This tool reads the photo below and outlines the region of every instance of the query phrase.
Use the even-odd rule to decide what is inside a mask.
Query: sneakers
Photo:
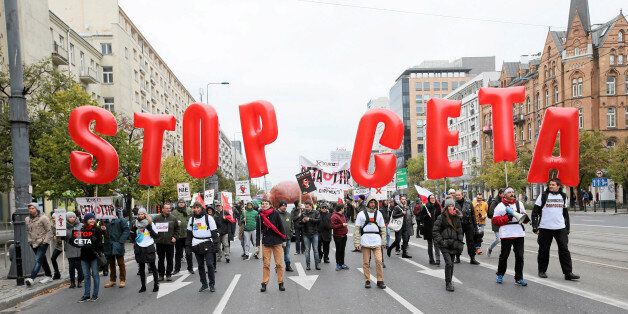
[[[29,278],[25,279],[25,284],[29,287],[31,287],[34,283],[33,279]]]
[[[107,282],[104,286],[104,288],[110,288],[116,285],[116,283],[111,281]]]
[[[503,284],[503,275],[496,275],[496,283],[499,284]]]
[[[193,274],[191,275],[195,274],[194,270],[192,269],[188,269],[189,274]]]
[[[572,273],[571,273],[564,275],[565,280],[572,281],[574,281],[580,279],[580,276],[576,275]]]
[[[172,279],[171,276],[166,276],[165,280],[169,282],[173,280]]]
[[[479,263],[475,258],[471,258],[470,264],[473,265],[480,265],[480,261]]]
[[[446,291],[453,292],[455,291],[454,287],[452,282],[447,282],[446,285]]]
[[[386,286],[383,281],[378,281],[377,283],[377,287],[380,289],[386,289]]]
[[[516,281],[515,280],[515,285],[524,287],[528,285],[527,281],[525,279],[521,279]]]
[[[77,288],[81,288],[82,286],[82,281],[78,281],[77,284]]]
[[[181,270],[175,270],[172,274],[173,276],[178,274],[180,271]]]
[[[156,292],[160,291],[159,290],[159,285],[157,284],[155,284],[153,290],[151,291]]]
[[[315,267],[316,270],[321,270],[320,266],[318,265],[320,264],[316,264]]]
[[[342,266],[340,265],[336,265],[336,266],[335,270],[338,271],[342,270]]]
[[[73,282],[71,282],[69,288],[69,289],[73,289],[76,288],[76,284]]]
[[[370,281],[367,280],[365,283],[365,288],[369,289],[371,288],[371,284]]]
[[[215,288],[214,285],[210,285],[209,288],[210,292],[213,292],[211,293],[215,292]]]
[[[88,301],[94,302],[98,300],[100,298],[97,296],[92,296],[92,298]]]
[[[459,264],[460,262],[460,256],[456,256],[454,262],[454,263]]]
[[[430,260],[429,263],[431,265],[436,265],[436,262],[434,260]]]
[[[350,267],[345,264],[343,264],[342,267],[343,270],[348,270],[349,268]]]
[[[287,266],[285,270],[285,271],[289,272],[293,272],[293,268],[292,270],[291,266]]]
[[[78,303],[82,303],[87,301],[90,300],[90,297],[86,296],[83,296],[82,298],[78,300]]]
[[[279,286],[279,291],[285,291],[284,283],[280,283],[278,284]]]
[[[538,277],[543,278],[548,278],[547,274],[544,272],[539,272],[538,275]]]
[[[202,284],[201,289],[200,287],[199,292],[202,292],[208,289],[208,285],[206,284]]]
[[[407,252],[404,251],[402,254],[402,258],[406,258],[409,259],[413,257],[409,255],[408,256]]]
[[[330,262],[331,261],[327,258],[325,258],[324,261],[324,263],[329,264]]]
[[[260,292],[266,292],[267,286],[267,284],[266,283],[262,283],[261,286]]]
[[[39,281],[39,283],[44,284],[46,284],[52,281],[53,280],[52,277],[46,276],[44,277],[43,278],[43,279]]]
[[[119,288],[125,288],[126,284],[127,283],[123,280],[121,280],[119,286]]]
[[[310,265],[306,265],[306,270],[309,271],[311,270]]]
[[[440,260],[437,260],[435,263],[436,266],[440,266],[441,263]]]
[[[165,279],[163,275],[159,275],[158,280],[159,281],[164,281]]]

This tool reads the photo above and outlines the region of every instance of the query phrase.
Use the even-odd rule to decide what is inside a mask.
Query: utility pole
[[[17,278],[17,285],[24,285],[23,269],[31,269],[34,262],[33,254],[28,246],[25,219],[28,214],[27,204],[31,202],[31,176],[29,155],[29,121],[24,91],[23,72],[21,56],[20,35],[18,15],[18,0],[4,0],[6,22],[11,95],[9,99],[12,149],[13,171],[13,186],[15,194],[16,211],[13,215],[12,219],[14,227],[15,251],[15,258],[12,262],[8,278]]]

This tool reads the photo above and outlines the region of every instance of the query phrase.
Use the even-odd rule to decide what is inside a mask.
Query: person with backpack
[[[123,216],[122,208],[116,211],[116,218],[105,222],[106,230],[106,239],[104,247],[105,256],[107,257],[109,269],[109,282],[104,285],[105,288],[109,288],[115,286],[116,282],[116,264],[118,265],[119,271],[119,280],[120,278],[119,288],[124,288],[126,285],[126,270],[124,258],[125,251],[124,244],[128,241],[130,231],[128,221]]]
[[[500,243],[499,232],[499,227],[494,224],[493,222],[494,210],[496,206],[500,203],[504,193],[504,189],[502,188],[501,187],[498,191],[498,195],[489,202],[489,208],[488,210],[487,217],[491,219],[491,228],[495,235],[495,240],[493,241],[489,247],[488,251],[487,256],[490,257],[492,253],[492,250]]]
[[[383,217],[377,208],[378,202],[372,196],[367,199],[366,204],[367,208],[359,212],[356,218],[354,232],[354,245],[356,249],[361,251],[363,256],[363,270],[365,281],[365,288],[371,288],[370,275],[370,259],[374,256],[376,269],[377,287],[381,289],[385,289],[383,273],[382,252],[382,248],[385,247],[385,225]]]
[[[199,202],[195,202],[192,207],[193,211],[193,215],[189,219],[187,226],[187,246],[189,246],[196,257],[201,284],[199,292],[203,292],[209,288],[211,292],[215,292],[215,274],[213,260],[213,255],[215,248],[214,243],[218,241],[218,236],[217,227],[214,219],[203,210],[203,205]],[[207,273],[205,270],[205,265],[207,268]]]
[[[568,247],[568,238],[570,230],[569,216],[566,204],[566,195],[562,190],[562,186],[559,179],[550,179],[547,188],[537,199],[532,212],[532,222],[533,232],[538,235],[537,241],[539,245],[538,255],[537,259],[538,265],[538,276],[541,278],[548,278],[546,272],[548,267],[552,240],[555,239],[558,247],[558,254],[561,267],[565,280],[577,280],[581,277],[572,273],[572,262],[570,253]]]
[[[138,293],[142,293],[146,291],[146,265],[148,264],[150,269],[152,269],[153,281],[153,292],[158,292],[159,288],[158,275],[158,271],[155,264],[156,256],[155,240],[159,237],[151,218],[144,207],[138,210],[138,216],[130,232],[135,235],[134,250],[135,259],[138,265],[141,283],[141,287]]]
[[[514,188],[509,187],[504,190],[504,196],[501,203],[497,205],[494,211],[493,223],[499,227],[499,234],[502,244],[497,273],[496,274],[496,283],[503,284],[503,277],[506,271],[508,258],[512,249],[515,254],[515,284],[523,287],[527,286],[527,281],[523,278],[524,256],[524,245],[525,229],[523,225],[529,222],[524,205],[524,204],[516,199]],[[522,216],[521,221],[515,217],[515,213]]]
[[[454,292],[454,287],[452,282],[454,267],[454,261],[455,257],[462,253],[463,247],[464,246],[463,239],[464,233],[462,227],[461,219],[457,212],[453,198],[447,198],[445,201],[445,208],[442,214],[439,215],[434,222],[432,230],[432,235],[437,247],[439,247],[445,262],[445,274],[446,290],[450,292]]]
[[[442,210],[440,205],[436,199],[435,195],[431,194],[428,198],[428,201],[425,208],[419,215],[419,219],[422,223],[422,231],[424,238],[428,243],[428,250],[429,264],[434,265],[440,265],[440,257],[441,253],[438,245],[434,245],[433,229],[434,223],[441,214]]]

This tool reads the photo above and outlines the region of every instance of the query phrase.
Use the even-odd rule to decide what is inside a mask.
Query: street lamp
[[[206,84],[206,103],[209,103],[209,85],[227,85],[231,84],[227,81],[223,81],[221,82],[210,82]],[[218,180],[216,174],[213,174],[210,178],[210,188],[214,188],[215,191],[219,190],[218,189]],[[205,190],[205,186],[206,178],[204,178],[203,181],[203,190]],[[202,97],[202,92],[201,94],[201,99]]]
[[[230,83],[226,81],[222,81],[224,82],[213,82],[207,83],[206,88],[206,102],[209,103],[209,85],[229,85]]]

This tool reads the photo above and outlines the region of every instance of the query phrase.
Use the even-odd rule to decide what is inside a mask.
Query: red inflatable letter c
[[[373,175],[368,173],[368,169],[370,156],[377,126],[380,122],[384,123],[384,129],[379,143],[391,149],[397,149],[400,147],[403,137],[404,128],[402,120],[392,111],[385,109],[371,109],[364,114],[359,123],[351,161],[351,174],[355,182],[365,187],[375,188],[379,188],[386,185],[393,179],[396,167],[396,157],[394,153],[387,153],[377,154],[374,156],[375,168]]]

